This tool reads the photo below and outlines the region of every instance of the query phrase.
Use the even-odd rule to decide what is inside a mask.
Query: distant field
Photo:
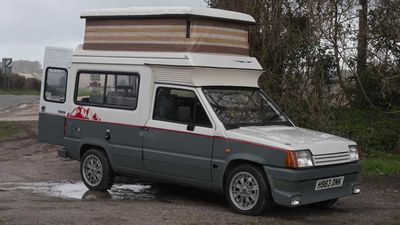
[[[36,90],[17,89],[7,90],[1,90],[0,88],[0,95],[4,94],[15,95],[40,95],[40,91]]]

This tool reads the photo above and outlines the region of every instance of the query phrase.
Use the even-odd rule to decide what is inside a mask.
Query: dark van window
[[[63,69],[55,68],[47,68],[45,77],[44,98],[46,101],[59,103],[63,103],[65,102],[66,94],[67,74],[67,70]]]
[[[80,72],[78,75],[77,91],[75,99],[76,103],[83,105],[90,105],[102,107],[129,109],[136,109],[139,83],[139,76],[136,74],[107,73],[95,72]]]
[[[160,87],[157,91],[154,110],[153,119],[158,120],[172,122],[195,125],[197,126],[212,127],[211,123],[203,107],[194,92],[189,90],[168,88],[164,87]]]

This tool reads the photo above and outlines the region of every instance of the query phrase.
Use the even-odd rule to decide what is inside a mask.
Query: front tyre
[[[114,173],[107,157],[102,151],[95,149],[91,149],[86,151],[82,158],[81,163],[81,176],[82,180],[88,189],[95,191],[105,191],[111,188],[113,184],[114,180]]]
[[[273,202],[268,182],[262,170],[255,166],[247,164],[243,164],[236,167],[229,172],[227,179],[225,183],[225,195],[232,209],[237,213],[247,215],[258,215],[262,213],[267,209],[271,208]]]

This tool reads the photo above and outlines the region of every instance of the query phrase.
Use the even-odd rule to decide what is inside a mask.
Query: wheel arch
[[[79,152],[79,160],[81,160],[86,151],[90,150],[91,149],[96,149],[103,152],[111,163],[110,157],[106,148],[99,144],[93,143],[84,143],[82,144],[81,144]]]
[[[242,155],[244,156],[239,156],[233,157],[229,160],[226,166],[225,166],[222,178],[222,187],[224,191],[225,189],[226,180],[228,176],[230,171],[234,168],[240,165],[247,164],[249,164],[259,168],[263,173],[266,179],[268,180],[268,177],[265,172],[263,168],[264,163],[263,159],[249,155]]]

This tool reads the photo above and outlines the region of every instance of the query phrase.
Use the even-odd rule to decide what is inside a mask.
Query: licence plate
[[[342,175],[341,177],[337,177],[324,179],[318,180],[316,183],[315,191],[327,189],[339,187],[343,186],[343,182],[344,178]]]

